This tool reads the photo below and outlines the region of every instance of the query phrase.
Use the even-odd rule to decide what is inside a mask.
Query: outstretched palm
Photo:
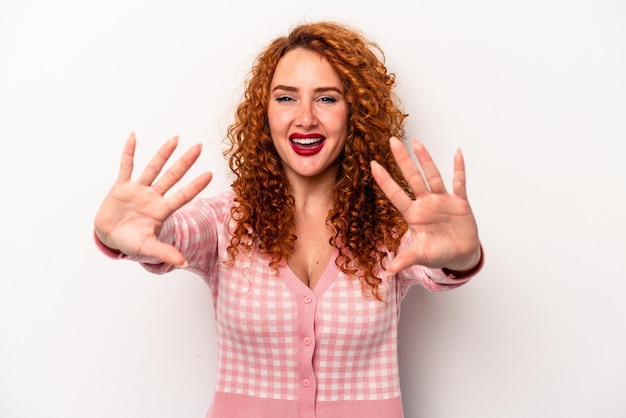
[[[178,145],[178,137],[170,138],[159,150],[136,181],[131,180],[133,170],[136,141],[134,134],[131,134],[125,145],[117,180],[103,201],[95,217],[95,230],[98,237],[106,246],[131,256],[139,256],[154,257],[162,261],[181,266],[186,264],[181,253],[170,245],[160,242],[157,238],[163,223],[172,213],[198,195],[210,183],[212,176],[210,172],[204,173],[168,197],[164,195],[180,180],[199,157],[201,150],[200,144],[193,146],[179,159],[157,180],[164,166]]]
[[[414,141],[413,150],[422,168],[423,175],[411,158],[403,144],[396,138],[391,138],[390,143],[392,152],[409,186],[415,195],[414,200],[398,185],[380,164],[372,161],[372,174],[383,191],[407,221],[412,240],[412,244],[410,248],[397,254],[387,268],[392,274],[417,263],[432,268],[445,267],[454,270],[468,270],[476,264],[480,256],[480,245],[476,222],[467,198],[464,161],[460,150],[456,153],[454,161],[453,193],[447,191],[441,176],[429,153],[421,143]]]

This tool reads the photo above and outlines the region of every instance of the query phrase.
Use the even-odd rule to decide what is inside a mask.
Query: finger
[[[173,212],[192,200],[194,198],[203,190],[206,188],[212,179],[212,172],[205,172],[196,178],[189,184],[177,191],[171,196],[166,201],[171,212]]]
[[[201,144],[197,144],[188,150],[168,169],[154,186],[157,191],[163,195],[183,177],[198,158],[201,152],[202,146]]]
[[[439,171],[429,153],[421,142],[415,140],[413,144],[413,149],[423,171],[428,186],[433,193],[445,193],[446,191],[444,183]]]
[[[142,173],[137,181],[140,184],[148,186],[152,184],[161,171],[163,167],[173,153],[177,146],[179,138],[175,136],[166,141],[150,161]]]
[[[428,192],[428,188],[420,171],[403,144],[399,139],[392,137],[390,140],[390,145],[392,153],[406,180],[413,193],[417,196]]]
[[[182,254],[174,247],[172,245],[166,244],[155,239],[146,244],[145,248],[141,252],[142,256],[158,258],[157,259],[163,262],[183,268],[187,267],[187,263]]]
[[[134,133],[131,133],[125,144],[120,164],[118,176],[118,182],[125,182],[131,180],[134,163],[134,156],[136,144],[136,139]]]
[[[467,199],[466,181],[466,177],[465,166],[463,155],[460,149],[456,153],[454,159],[453,190],[455,194],[463,198],[463,199]]]
[[[389,274],[395,274],[413,265],[418,264],[424,264],[405,251],[399,253],[393,258],[389,264],[386,269]]]
[[[375,180],[390,201],[401,213],[405,213],[411,205],[413,201],[391,176],[384,167],[375,161],[371,161],[371,166],[372,174]]]

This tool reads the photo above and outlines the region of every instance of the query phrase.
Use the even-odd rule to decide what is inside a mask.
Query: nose
[[[297,126],[307,129],[318,125],[318,121],[314,107],[314,103],[303,101],[299,103],[296,119],[295,122]]]

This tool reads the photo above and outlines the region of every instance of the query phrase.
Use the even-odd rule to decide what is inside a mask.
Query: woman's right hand
[[[178,145],[178,137],[174,137],[166,141],[149,163],[136,181],[131,180],[133,170],[136,141],[135,135],[131,134],[125,145],[117,180],[104,199],[95,217],[95,233],[105,246],[131,256],[154,257],[164,262],[183,267],[187,265],[183,256],[176,248],[157,239],[164,221],[175,211],[193,199],[210,183],[212,176],[211,172],[205,172],[166,198],[165,194],[177,184],[201,154],[201,144],[194,145],[182,156],[157,180],[158,176]]]

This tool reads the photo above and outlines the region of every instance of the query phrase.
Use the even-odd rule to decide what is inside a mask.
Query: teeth
[[[293,137],[292,142],[303,145],[307,145],[322,141],[322,138],[294,138]]]

